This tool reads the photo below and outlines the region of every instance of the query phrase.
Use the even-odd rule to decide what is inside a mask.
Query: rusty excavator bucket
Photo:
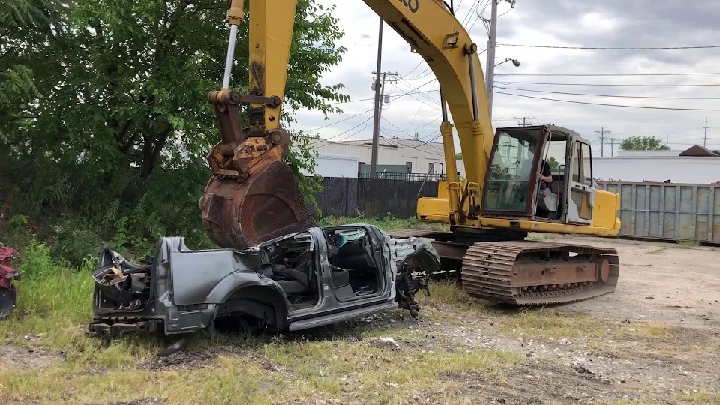
[[[289,132],[279,126],[295,15],[296,0],[284,0],[282,7],[276,2],[250,0],[250,16],[256,20],[249,24],[249,57],[249,78],[248,95],[229,90],[238,26],[244,18],[243,0],[231,0],[227,16],[230,32],[222,89],[208,93],[208,100],[213,106],[222,140],[213,147],[208,157],[209,164],[214,174],[207,184],[199,203],[204,228],[214,242],[224,248],[243,249],[289,233],[299,232],[313,226],[315,221],[305,204],[298,184],[292,171],[283,161],[290,144]],[[240,114],[240,105],[246,106],[247,128],[242,127]]]
[[[293,172],[282,160],[290,143],[289,133],[281,127],[265,132],[263,127],[260,131],[254,131],[250,128],[241,129],[239,110],[239,104],[256,100],[257,96],[243,96],[236,92],[223,89],[209,93],[209,100],[214,106],[222,140],[212,148],[208,161],[214,175],[208,182],[199,203],[204,228],[212,240],[221,247],[241,249],[287,234],[301,231],[313,226],[315,222],[305,203]],[[279,103],[279,99],[269,99],[268,104]]]

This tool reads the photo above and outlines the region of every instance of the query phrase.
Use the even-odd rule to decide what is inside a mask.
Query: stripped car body
[[[276,331],[293,331],[325,325],[399,307],[408,308],[415,317],[418,309],[413,299],[416,289],[427,275],[439,269],[439,256],[430,243],[419,238],[393,238],[377,227],[367,224],[351,224],[324,228],[314,227],[302,232],[286,235],[243,250],[223,249],[189,250],[182,237],[161,237],[154,257],[139,265],[130,263],[114,251],[104,250],[95,272],[94,319],[90,326],[90,332],[118,335],[129,332],[145,332],[162,331],[166,336],[206,330],[214,333],[214,322],[221,318],[229,318],[246,327]]]
[[[0,244],[0,319],[9,316],[12,312],[16,305],[17,294],[16,287],[13,282],[15,280],[19,280],[20,276],[18,271],[10,265],[10,260],[18,256],[18,252],[11,247]]]

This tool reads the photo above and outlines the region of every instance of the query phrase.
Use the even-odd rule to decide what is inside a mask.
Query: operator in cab
[[[539,178],[540,183],[539,196],[536,207],[536,216],[540,217],[549,218],[550,212],[542,207],[542,204],[540,204],[540,197],[546,195],[544,194],[550,192],[550,186],[553,180],[551,172],[551,167],[547,160],[543,158],[542,163],[542,169]]]
[[[553,180],[551,172],[551,167],[547,160],[543,159],[542,162],[542,169],[540,177],[540,181],[544,182],[547,187],[549,188]]]

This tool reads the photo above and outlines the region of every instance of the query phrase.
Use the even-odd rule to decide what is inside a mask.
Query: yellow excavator
[[[462,285],[469,295],[522,306],[568,302],[594,297],[614,291],[620,273],[617,250],[570,243],[526,240],[528,233],[578,234],[596,236],[616,236],[621,226],[617,214],[620,204],[619,195],[598,189],[593,179],[591,143],[570,129],[552,125],[498,128],[494,135],[489,114],[483,74],[475,43],[455,16],[451,5],[439,0],[363,0],[425,60],[440,83],[442,111],[441,135],[443,140],[447,180],[440,183],[437,198],[419,198],[416,217],[424,222],[449,224],[450,232],[413,232],[415,236],[429,237],[443,260],[444,271],[459,273]],[[244,19],[244,0],[231,0],[227,18],[231,29],[222,89],[208,93],[209,102],[213,104],[222,140],[212,148],[208,160],[213,173],[199,202],[204,227],[214,242],[223,247],[239,249],[311,227],[315,221],[303,201],[297,181],[283,159],[290,145],[290,134],[279,125],[297,5],[295,0],[249,0],[249,85],[247,95],[229,89],[237,29]],[[459,180],[452,129],[456,127],[467,179]],[[241,128],[240,107],[245,106],[249,125]]]

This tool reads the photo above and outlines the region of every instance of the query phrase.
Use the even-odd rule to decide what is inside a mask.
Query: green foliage
[[[549,157],[548,160],[548,164],[550,165],[551,169],[556,169],[560,166],[560,162],[555,159],[557,158],[553,157]]]
[[[366,217],[363,215],[359,214],[355,217],[340,217],[330,216],[324,217],[319,220],[319,226],[333,226],[354,223],[368,223],[376,226],[386,231],[389,231],[397,229],[428,229],[447,230],[446,227],[440,224],[431,224],[420,222],[414,218],[396,218],[391,216],[387,216],[383,218],[374,218]]]
[[[314,195],[322,190],[322,176],[313,172],[318,154],[317,149],[313,147],[313,140],[319,140],[319,136],[309,136],[302,131],[297,131],[299,133],[292,135],[290,149],[284,160],[292,170],[298,182],[301,191],[309,208],[314,211],[318,216],[322,214]]]
[[[662,140],[653,136],[632,136],[623,140],[620,145],[620,149],[625,150],[670,150],[669,146],[662,144]]]
[[[27,247],[23,250],[22,255],[18,269],[24,279],[39,279],[54,273],[56,269],[56,267],[51,260],[49,247],[45,244],[33,239]]]
[[[0,177],[14,198],[13,210],[64,229],[53,237],[53,250],[77,265],[85,254],[94,252],[103,239],[125,249],[151,248],[160,235],[183,235],[195,247],[211,247],[201,226],[198,199],[211,173],[206,162],[207,151],[220,139],[206,92],[220,87],[227,45],[226,2],[211,0],[117,2],[108,0],[80,0],[64,4],[54,0],[12,0],[0,10],[0,153],[4,158],[0,165]],[[320,76],[339,63],[346,49],[334,45],[342,35],[330,8],[322,8],[313,0],[299,0],[291,51],[282,122],[292,128],[294,109],[309,108],[328,114],[341,111],[331,103],[349,100],[341,84],[322,86]],[[318,177],[313,175],[315,155],[307,149],[311,136],[293,137],[293,147],[285,160],[296,174],[309,206],[317,207],[312,193],[319,189]],[[232,82],[241,92],[248,80],[248,24],[240,25]],[[82,219],[73,231],[60,214]],[[54,234],[49,226],[41,230],[43,240]]]

